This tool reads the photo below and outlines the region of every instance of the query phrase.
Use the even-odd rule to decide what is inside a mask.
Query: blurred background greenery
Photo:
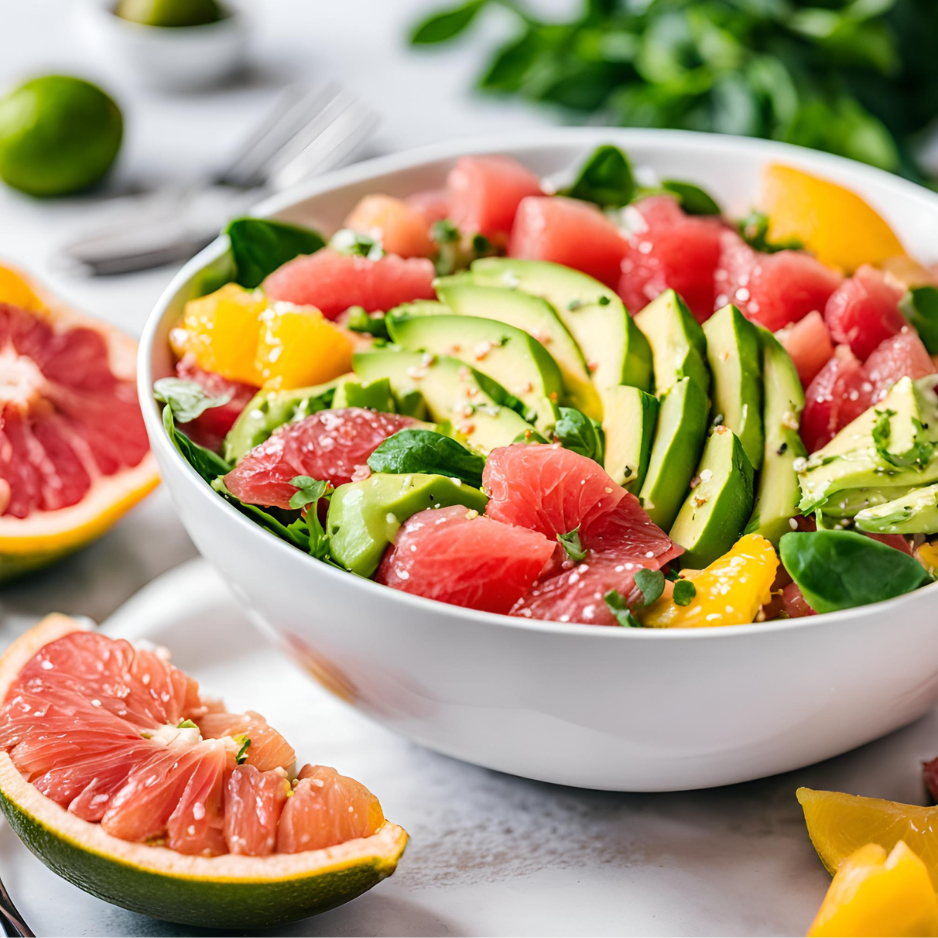
[[[925,176],[917,152],[938,111],[938,0],[579,0],[579,10],[567,18],[549,19],[524,0],[470,0],[432,13],[415,26],[409,41],[417,47],[457,40],[498,6],[516,19],[515,35],[493,48],[479,71],[478,85],[483,91],[559,106],[571,121],[646,127],[672,127],[770,138],[833,152],[921,180]]]

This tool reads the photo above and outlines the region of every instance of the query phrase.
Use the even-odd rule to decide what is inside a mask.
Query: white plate
[[[195,544],[229,582],[253,620],[367,714],[417,742],[474,763],[535,779],[610,790],[674,790],[727,784],[786,771],[854,748],[919,717],[938,701],[938,630],[934,625],[938,584],[887,603],[809,619],[699,630],[616,629],[534,622],[466,610],[394,591],[319,563],[249,521],[202,482],[171,445],[151,396],[152,381],[173,371],[167,336],[206,265],[220,263],[227,241],[221,238],[184,268],[157,304],[141,341],[138,378],[144,416],[162,477]],[[911,253],[932,261],[938,251],[938,195],[880,171],[832,156],[771,142],[694,133],[591,128],[550,130],[519,137],[457,142],[355,165],[260,207],[260,212],[334,229],[359,196],[375,191],[398,195],[441,183],[457,156],[466,152],[501,152],[516,156],[544,176],[566,172],[598,143],[618,142],[640,166],[703,184],[735,215],[744,212],[756,197],[759,174],[766,162],[780,160],[838,180],[859,191],[897,227]]]
[[[631,795],[560,788],[499,774],[430,753],[380,729],[320,689],[280,657],[249,624],[208,564],[196,560],[154,581],[105,623],[107,634],[162,643],[174,650],[173,660],[235,708],[256,708],[287,734],[302,759],[327,763],[364,781],[378,794],[389,817],[407,828],[412,838],[396,875],[351,904],[273,934],[394,935],[713,935],[804,934],[830,880],[811,849],[793,792],[800,783],[910,801],[922,800],[919,762],[938,753],[938,715],[853,754],[795,774],[721,790],[686,794]],[[99,902],[46,870],[3,824],[0,828],[0,874],[28,923],[39,935],[192,935],[193,929],[149,919]]]

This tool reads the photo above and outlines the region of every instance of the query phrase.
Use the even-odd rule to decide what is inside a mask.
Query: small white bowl
[[[165,483],[198,550],[220,571],[255,623],[279,642],[312,676],[359,710],[405,736],[442,753],[504,772],[579,787],[633,791],[680,790],[736,783],[801,767],[857,747],[920,717],[938,702],[938,583],[886,603],[815,617],[730,627],[664,630],[622,629],[534,621],[467,610],[399,592],[320,563],[259,527],[212,491],[170,444],[152,396],[152,380],[173,373],[168,334],[207,267],[223,268],[229,245],[222,237],[191,261],[171,283],[150,317],[139,348],[138,388],[147,429]],[[458,155],[498,152],[516,157],[544,177],[566,171],[599,143],[615,143],[663,178],[681,178],[701,184],[734,216],[749,210],[757,194],[761,168],[779,160],[848,185],[869,200],[899,232],[910,252],[926,262],[937,259],[938,195],[881,171],[832,156],[773,142],[676,131],[568,128],[484,140],[460,141],[351,166],[266,202],[255,213],[334,229],[361,195],[376,191],[398,196],[441,184]]]
[[[116,0],[88,0],[84,7],[83,26],[90,41],[96,49],[102,65],[146,88],[163,91],[185,91],[206,88],[230,76],[245,64],[248,35],[242,12],[224,4],[225,17],[215,22],[197,26],[177,27],[153,27],[125,20],[115,14]]]

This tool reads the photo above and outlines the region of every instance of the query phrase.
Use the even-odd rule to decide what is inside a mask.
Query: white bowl
[[[189,27],[153,27],[123,19],[113,13],[117,0],[87,0],[84,12],[84,28],[103,65],[122,76],[126,75],[143,87],[164,91],[182,91],[202,89],[217,83],[243,67],[246,62],[248,33],[242,13],[224,3],[226,16],[216,22]]]
[[[698,630],[646,631],[536,622],[471,611],[404,594],[319,563],[258,527],[212,491],[172,448],[151,395],[152,382],[173,370],[167,335],[205,266],[223,264],[227,243],[219,239],[188,264],[167,289],[148,322],[140,349],[139,391],[150,439],[167,487],[196,546],[222,574],[256,622],[324,685],[378,722],[434,750],[480,765],[530,778],[589,788],[636,791],[691,789],[733,783],[790,770],[854,748],[916,719],[938,702],[938,584],[876,606],[804,619]],[[566,170],[600,142],[618,143],[640,165],[703,184],[734,214],[748,209],[755,195],[760,167],[777,159],[838,180],[862,193],[900,231],[910,251],[925,260],[937,259],[938,196],[886,173],[835,157],[771,142],[669,131],[564,129],[472,142],[457,142],[358,164],[263,204],[257,212],[334,229],[360,195],[376,191],[399,195],[440,184],[456,157],[464,153],[497,152],[513,155],[544,176]]]

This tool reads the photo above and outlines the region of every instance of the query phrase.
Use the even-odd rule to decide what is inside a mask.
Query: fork
[[[224,167],[211,176],[186,185],[168,186],[141,198],[123,200],[131,204],[123,216],[102,227],[87,232],[59,249],[58,259],[95,276],[138,271],[186,259],[211,242],[225,223],[267,193],[281,191],[345,162],[378,125],[377,115],[338,85],[309,86],[298,84],[286,88],[271,111],[244,141]]]
[[[27,925],[13,903],[4,885],[0,879],[0,927],[6,936],[21,936],[21,938],[35,938],[34,934]]]

